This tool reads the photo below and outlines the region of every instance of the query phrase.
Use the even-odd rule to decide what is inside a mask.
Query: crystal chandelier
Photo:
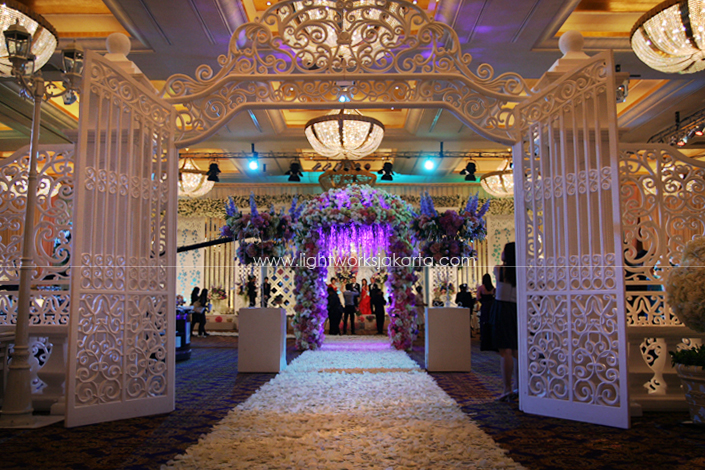
[[[0,28],[4,31],[16,24],[23,27],[32,35],[31,52],[34,56],[33,63],[33,70],[28,70],[29,74],[34,70],[39,70],[51,57],[58,45],[57,34],[53,27],[41,16],[35,13],[23,4],[13,0],[4,0],[0,5]],[[0,74],[7,77],[11,76],[12,67],[5,41],[0,41]]]
[[[184,163],[179,170],[178,193],[178,197],[199,197],[204,195],[210,191],[216,182],[208,180],[207,172],[198,170],[191,158],[185,158]]]
[[[398,2],[380,2],[376,0],[350,0],[343,2],[336,0],[292,0],[277,3],[274,7],[280,22],[277,29],[283,41],[299,54],[299,59],[313,67],[320,61],[332,57],[342,58],[348,61],[357,59],[366,64],[372,64],[380,53],[395,46],[402,26],[400,18],[402,7]]]
[[[362,158],[377,150],[384,136],[384,127],[381,122],[373,118],[364,116],[356,110],[342,110],[338,112],[334,112],[311,120],[305,125],[305,134],[313,149],[322,156],[335,159],[357,159]]]
[[[502,165],[498,171],[491,172],[483,175],[480,182],[483,189],[489,194],[498,198],[512,197],[514,193],[514,188],[513,171],[510,167],[509,160],[507,160],[503,166]]]
[[[705,69],[705,0],[684,0],[680,1],[666,0],[655,7],[642,16],[633,27],[630,35],[632,49],[641,60],[653,69],[667,73],[693,73]]]

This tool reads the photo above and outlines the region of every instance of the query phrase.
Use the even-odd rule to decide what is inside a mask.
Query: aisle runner
[[[462,412],[457,404],[437,386],[433,379],[403,352],[390,349],[388,340],[372,337],[337,338],[329,336],[321,350],[304,352],[281,373],[235,409],[197,444],[162,468],[210,469],[218,468],[269,469],[428,469],[521,468]]]

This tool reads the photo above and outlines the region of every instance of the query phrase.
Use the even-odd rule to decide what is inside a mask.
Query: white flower
[[[437,386],[434,380],[403,352],[392,349],[386,340],[371,338],[330,338],[320,350],[304,352],[281,373],[235,409],[196,444],[162,468],[195,469],[238,468],[301,468],[320,469],[353,468],[357,469],[388,468],[420,469],[429,468],[521,468],[462,412],[457,404]]]

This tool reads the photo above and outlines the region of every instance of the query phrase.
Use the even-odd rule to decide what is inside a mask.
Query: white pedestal
[[[238,367],[238,372],[245,373],[277,373],[286,368],[286,336],[287,320],[285,310],[280,308],[242,308],[239,312]]]
[[[471,317],[470,310],[466,308],[436,307],[438,308],[426,308],[425,319],[426,323],[425,330],[425,366],[428,371],[437,372],[465,372],[471,370]]]

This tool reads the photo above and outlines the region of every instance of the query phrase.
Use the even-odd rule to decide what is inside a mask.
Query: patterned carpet
[[[59,424],[36,430],[0,430],[0,469],[54,469],[59,470],[156,469],[195,442],[232,408],[243,401],[272,378],[273,374],[237,374],[237,337],[212,335],[205,338],[194,338],[192,359],[177,363],[176,410],[168,414],[68,429]],[[432,373],[440,386],[462,406],[463,411],[469,415],[504,448],[508,450],[512,458],[530,469],[686,469],[705,468],[705,429],[681,423],[689,418],[687,413],[646,413],[643,418],[634,418],[630,431],[529,415],[519,412],[516,404],[494,402],[501,388],[496,354],[482,352],[473,347],[473,371],[469,373]],[[418,340],[410,356],[423,366],[424,351],[423,341]],[[289,362],[299,354],[293,347],[293,340],[288,340],[287,356]]]

